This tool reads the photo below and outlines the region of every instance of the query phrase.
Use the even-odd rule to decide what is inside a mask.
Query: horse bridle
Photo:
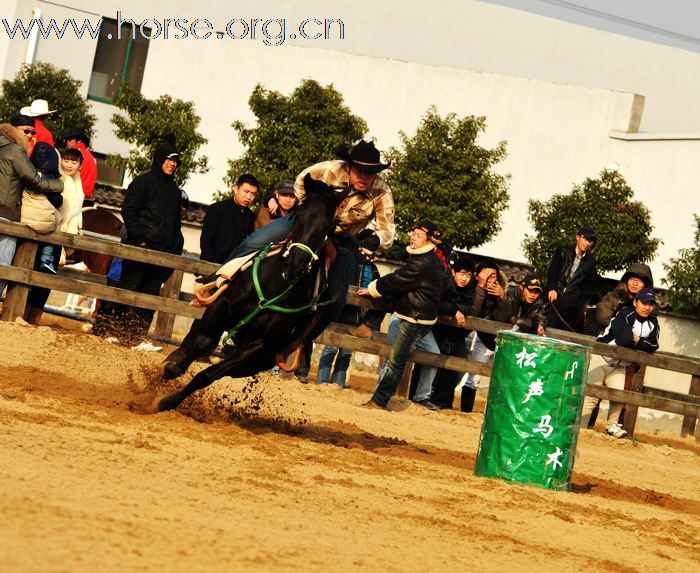
[[[282,256],[283,258],[287,258],[291,252],[292,248],[297,248],[308,254],[310,257],[309,263],[307,265],[307,272],[311,271],[313,263],[319,260],[319,255],[318,257],[317,251],[313,251],[309,246],[304,243],[296,242],[289,242]],[[323,246],[327,240],[328,236],[329,235],[325,235],[321,245],[318,250],[323,247]]]

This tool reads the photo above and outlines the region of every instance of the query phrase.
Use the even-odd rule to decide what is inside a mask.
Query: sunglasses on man
[[[20,132],[21,131],[25,134],[37,135],[36,134],[36,130],[29,128],[20,128]]]

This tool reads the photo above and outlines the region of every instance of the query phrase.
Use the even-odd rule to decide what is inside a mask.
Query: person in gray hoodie
[[[63,191],[63,182],[59,179],[48,180],[43,178],[30,161],[27,154],[29,144],[24,134],[11,124],[1,124],[0,129],[0,220],[11,221],[20,221],[22,193],[25,188],[34,191],[44,193],[59,192]],[[16,248],[16,238],[8,235],[0,235],[0,265],[11,265]],[[0,280],[0,294],[5,290],[6,280]]]
[[[648,265],[640,263],[633,263],[626,270],[615,289],[605,295],[597,305],[596,310],[596,320],[600,333],[605,329],[618,311],[625,306],[631,306],[635,295],[644,288],[653,289],[654,285],[652,271]]]

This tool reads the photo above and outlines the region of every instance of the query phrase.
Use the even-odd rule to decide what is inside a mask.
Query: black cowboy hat
[[[390,163],[381,163],[380,157],[380,153],[376,148],[373,142],[368,142],[361,140],[349,150],[343,149],[339,154],[340,158],[348,162],[351,166],[364,173],[371,174],[376,174],[390,167]]]
[[[70,139],[77,139],[83,142],[86,147],[89,147],[90,139],[84,128],[74,127],[69,129],[61,135],[61,140],[64,142]]]

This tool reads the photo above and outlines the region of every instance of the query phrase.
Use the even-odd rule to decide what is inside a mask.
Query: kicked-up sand
[[[154,392],[176,388],[191,378],[191,373],[166,384],[158,380],[157,369],[164,353],[142,353],[108,344],[94,336],[0,322],[0,570],[7,572],[186,571],[190,572],[243,571],[475,571],[696,572],[700,562],[700,448],[694,439],[661,434],[618,440],[592,430],[581,433],[571,492],[555,492],[473,476],[482,415],[430,411],[403,401],[394,401],[394,412],[361,408],[369,396],[365,391],[304,384],[267,373],[251,379],[223,379],[172,412],[145,416],[133,405],[147,402]]]

